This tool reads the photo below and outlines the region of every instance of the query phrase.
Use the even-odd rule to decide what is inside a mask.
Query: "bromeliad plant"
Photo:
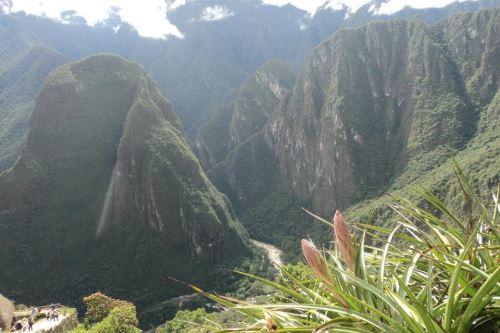
[[[247,321],[237,328],[215,330],[221,332],[388,332],[394,333],[495,332],[500,331],[500,241],[498,231],[499,212],[498,191],[493,196],[493,205],[487,205],[475,193],[461,170],[457,167],[458,180],[465,198],[466,214],[456,215],[439,199],[428,191],[418,190],[430,209],[424,209],[401,197],[396,197],[390,205],[398,217],[394,228],[387,228],[366,224],[355,225],[359,232],[358,240],[353,239],[343,215],[337,211],[332,224],[312,214],[317,219],[332,226],[336,247],[330,250],[319,250],[310,240],[302,240],[301,246],[309,271],[299,277],[287,268],[282,268],[280,282],[269,281],[255,276],[251,277],[275,288],[279,293],[267,304],[256,304],[205,293],[198,289],[208,297],[235,311],[244,314]],[[308,274],[312,279],[304,279]]]

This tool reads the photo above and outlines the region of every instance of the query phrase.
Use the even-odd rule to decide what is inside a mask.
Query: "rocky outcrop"
[[[0,293],[0,328],[4,330],[7,330],[11,328],[13,316],[14,315],[15,307],[13,303],[8,299],[2,295]]]
[[[284,100],[292,88],[295,81],[295,74],[293,68],[287,63],[276,60],[270,60],[257,70],[255,74],[246,80],[241,86],[234,102],[230,105],[219,109],[215,116],[200,128],[195,143],[195,150],[206,170],[223,161],[232,150],[263,129],[267,123],[269,117]]]
[[[295,82],[295,75],[292,67],[285,63],[275,60],[271,60],[265,64],[250,78],[244,82],[236,99],[229,129],[230,133],[230,148],[234,147],[248,139],[249,137],[262,130],[267,123],[269,118],[284,100],[292,89]]]
[[[0,265],[10,269],[0,271],[0,285],[10,290],[18,290],[16,298],[27,303],[41,303],[56,299],[70,304],[98,289],[138,302],[177,294],[183,287],[168,280],[168,276],[204,284],[209,282],[218,264],[237,260],[249,253],[244,231],[235,218],[230,204],[209,181],[186,142],[178,120],[169,103],[158,91],[153,82],[140,66],[113,55],[95,55],[81,61],[61,66],[50,75],[36,101],[25,149],[13,169],[0,177]]]
[[[438,25],[439,37],[445,46],[448,54],[455,62],[468,94],[475,103],[482,106],[490,104],[499,87],[500,64],[498,60],[500,56],[499,37],[500,26],[498,10],[491,10],[454,16],[443,22]]]
[[[225,112],[229,118],[225,140],[227,140],[227,152],[222,161],[216,161],[208,173],[211,178],[220,189],[229,195],[232,203],[240,210],[256,206],[267,199],[268,195],[280,188],[280,181],[277,157],[274,153],[268,130],[270,119],[284,107],[295,82],[295,75],[291,66],[280,61],[272,60],[264,65],[251,77],[243,83],[234,104],[230,110]],[[206,137],[201,137],[201,141],[207,142]],[[213,136],[219,133],[208,132]],[[212,150],[208,147],[207,151]]]

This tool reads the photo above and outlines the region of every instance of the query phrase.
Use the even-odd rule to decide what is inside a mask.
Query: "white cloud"
[[[325,4],[329,8],[336,10],[341,10],[344,5],[349,8],[350,13],[354,12],[364,5],[370,2],[370,0],[262,0],[263,3],[272,5],[281,6],[288,4],[291,4],[312,14],[314,14],[319,7]],[[383,2],[377,12],[379,14],[390,14],[398,11],[402,9],[406,6],[410,6],[414,8],[426,8],[443,7],[457,0],[388,0],[384,4]],[[461,2],[468,0],[459,0]],[[375,12],[375,6],[373,9]]]
[[[135,0],[13,0],[12,12],[24,11],[28,14],[43,16],[63,22],[68,22],[61,18],[61,12],[74,10],[76,15],[82,16],[92,26],[108,18],[112,7],[120,8],[118,13],[123,21],[133,26],[141,36],[156,38],[165,38],[168,34],[182,38],[182,34],[175,25],[168,21],[165,13],[175,10],[189,2],[198,0],[145,0],[141,1]],[[289,3],[312,14],[323,4],[332,9],[339,10],[345,6],[349,8],[348,13],[352,13],[370,1],[368,0],[260,0],[265,4],[281,6]],[[372,8],[374,14],[390,14],[400,10],[408,5],[415,8],[442,7],[455,0],[388,0],[377,7]],[[210,21],[222,20],[235,14],[225,6],[214,6],[205,8],[199,20]],[[4,7],[4,12],[8,9]]]
[[[287,4],[291,4],[296,7],[306,11],[312,14],[314,14],[318,8],[324,5],[328,8],[335,10],[342,10],[344,6],[349,8],[351,11],[355,11],[365,4],[369,2],[369,0],[262,0],[263,3],[273,5],[279,6],[283,6]]]
[[[327,1],[323,0],[262,0],[263,3],[266,4],[278,6],[283,6],[288,4],[292,4],[298,8],[302,9],[311,13],[315,12],[317,8],[324,4]]]
[[[216,5],[217,6],[209,7],[205,8],[205,9],[201,15],[200,20],[203,21],[215,21],[224,19],[230,17],[234,15],[234,12],[233,12],[226,7],[224,5],[224,7]]]
[[[386,15],[392,14],[401,10],[407,6],[414,8],[438,8],[443,7],[455,1],[456,0],[423,0],[415,1],[395,0],[391,0],[381,4],[380,7],[376,13],[380,15],[388,14]],[[459,2],[464,2],[464,0],[459,0]]]
[[[343,2],[339,1],[330,1],[327,5],[327,7],[333,10],[342,10],[344,8],[345,4]]]
[[[367,0],[342,0],[344,1],[336,0],[331,0],[333,1],[328,1],[327,6],[328,7],[335,10],[340,10],[346,7],[348,8],[349,12],[353,12],[357,11],[357,10],[368,2]]]
[[[111,12],[111,8],[115,7],[119,8],[119,15],[123,21],[133,26],[141,36],[155,38],[164,38],[169,35],[173,35],[178,37],[182,37],[182,33],[172,24],[167,20],[166,13],[168,9],[175,8],[182,4],[182,0],[173,1],[169,5],[163,0],[129,1],[131,0],[14,0],[11,12],[18,12],[23,11],[29,14],[47,17],[56,20],[60,20],[61,12],[70,10],[74,10],[77,15],[84,17],[88,24],[92,26],[108,18]]]
[[[187,2],[187,0],[166,0],[167,4],[168,11],[169,10],[174,10],[186,4]]]

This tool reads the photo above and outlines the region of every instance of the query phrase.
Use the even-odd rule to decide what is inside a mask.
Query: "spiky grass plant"
[[[336,245],[334,249],[319,250],[310,240],[302,240],[302,250],[313,280],[305,281],[295,277],[288,269],[282,268],[282,283],[266,280],[255,276],[251,277],[275,288],[279,294],[267,304],[256,304],[209,294],[197,289],[208,297],[235,311],[244,314],[247,320],[241,323],[241,327],[215,330],[221,332],[366,332],[417,333],[432,332],[436,333],[453,332],[498,332],[500,325],[500,244],[498,230],[499,211],[498,192],[492,195],[492,204],[487,205],[475,193],[461,170],[457,166],[457,177],[465,198],[466,214],[455,214],[439,199],[428,191],[418,190],[428,210],[401,197],[395,197],[390,205],[397,215],[396,225],[391,229],[367,224],[359,224],[353,227],[360,230],[356,241],[352,236],[341,212],[336,212],[333,224],[312,214],[317,219],[332,226]]]

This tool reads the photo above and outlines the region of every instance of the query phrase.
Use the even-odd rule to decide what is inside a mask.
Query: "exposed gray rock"
[[[10,329],[15,308],[14,304],[8,299],[2,295],[0,293],[0,328],[1,328],[5,330]]]

